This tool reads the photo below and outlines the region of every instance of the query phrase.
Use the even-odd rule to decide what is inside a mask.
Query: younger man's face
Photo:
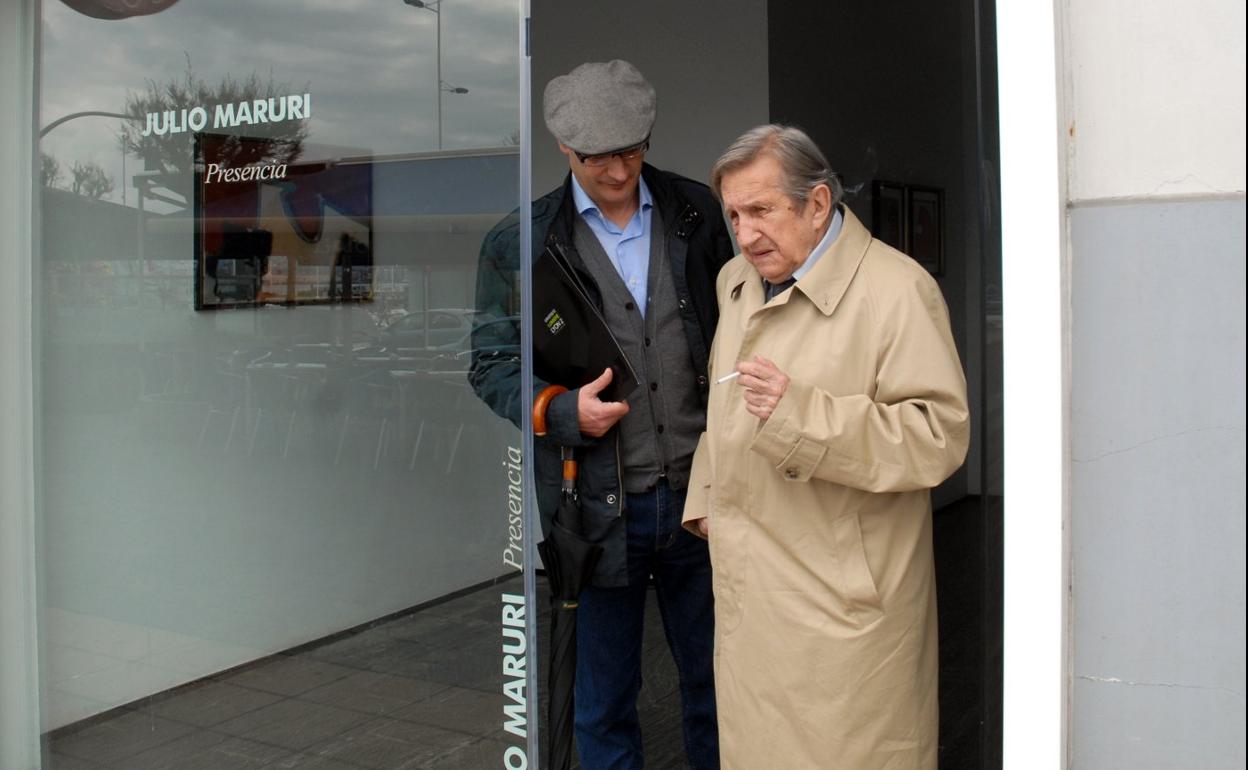
[[[587,158],[587,162],[582,162],[573,150],[560,143],[559,148],[569,159],[570,170],[586,193],[600,209],[605,210],[627,205],[637,200],[639,181],[644,161],[644,151],[627,154],[636,156],[626,160],[617,154],[612,154],[600,165],[595,165],[595,157]]]

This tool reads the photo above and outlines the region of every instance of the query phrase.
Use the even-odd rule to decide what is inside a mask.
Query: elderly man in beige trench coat
[[[746,770],[937,768],[937,628],[929,491],[960,466],[967,450],[969,421],[964,378],[940,290],[914,260],[876,240],[840,201],[840,185],[817,146],[798,129],[766,125],[744,134],[716,163],[711,181],[735,230],[741,253],[718,274],[717,290],[721,311],[710,362],[712,377],[737,374],[712,386],[706,431],[696,451],[684,521],[687,528],[709,538],[716,606],[715,670],[723,768]]]

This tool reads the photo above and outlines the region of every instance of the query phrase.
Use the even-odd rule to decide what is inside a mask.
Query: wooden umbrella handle
[[[540,392],[535,399],[533,409],[533,429],[536,436],[543,436],[547,434],[546,412],[551,401],[557,396],[568,391],[566,387],[558,385],[549,385]],[[562,465],[562,487],[565,492],[571,493],[574,487],[578,470],[571,447],[561,447]]]
[[[533,405],[532,420],[534,435],[541,437],[547,435],[546,411],[553,398],[567,391],[566,387],[559,385],[549,385],[540,392],[536,397]]]

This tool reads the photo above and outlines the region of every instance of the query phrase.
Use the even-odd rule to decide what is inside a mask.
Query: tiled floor
[[[422,768],[467,769],[499,767],[505,748],[519,740],[501,730],[504,701],[501,670],[500,593],[519,590],[519,582],[487,588],[326,643],[301,649],[164,693],[57,732],[45,745],[46,770],[390,770]],[[999,634],[990,634],[990,594],[984,590],[983,575],[1000,565],[982,534],[983,513],[977,500],[945,508],[934,517],[941,624],[941,767],[959,770],[993,766],[990,742],[1000,703],[985,695],[1000,653]],[[676,674],[666,647],[655,602],[651,601],[645,639],[644,682],[639,705],[649,768],[684,768]],[[547,628],[544,611],[539,615],[540,629]]]
[[[332,770],[499,767],[506,747],[520,741],[502,730],[504,701],[501,668],[500,593],[520,590],[517,581],[480,590],[329,642],[282,655],[152,697],[55,733],[45,746],[45,768],[59,770]],[[653,600],[646,635],[645,685],[639,702],[652,768],[683,766],[678,723],[669,717],[679,708],[675,674]],[[540,628],[546,629],[546,612],[539,612]]]

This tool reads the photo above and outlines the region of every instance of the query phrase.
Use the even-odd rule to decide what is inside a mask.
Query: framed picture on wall
[[[943,273],[943,190],[939,188],[910,185],[906,189],[906,222],[907,246],[904,250],[932,274],[938,276]]]
[[[906,238],[905,195],[905,187],[898,183],[875,179],[872,184],[872,233],[875,238],[893,247],[904,251]]]

